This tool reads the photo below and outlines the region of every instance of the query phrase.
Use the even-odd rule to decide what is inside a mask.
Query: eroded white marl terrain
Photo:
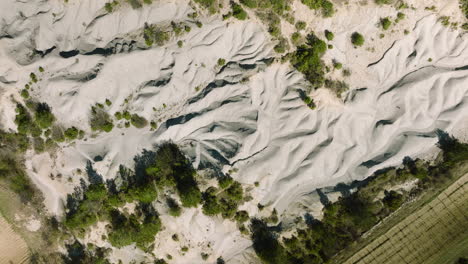
[[[344,103],[330,95],[326,89],[311,93],[320,106],[315,110],[309,109],[299,97],[297,89],[304,89],[307,85],[302,76],[286,64],[271,61],[273,44],[262,26],[253,22],[202,18],[203,26],[199,29],[187,15],[193,11],[186,1],[156,1],[151,5],[135,10],[124,5],[108,15],[100,1],[71,1],[66,5],[58,1],[36,1],[20,2],[9,0],[0,4],[0,119],[1,128],[14,130],[14,104],[10,99],[10,94],[20,101],[19,91],[29,80],[29,73],[42,66],[45,70],[31,92],[33,98],[48,103],[60,123],[67,127],[74,125],[88,133],[85,139],[71,144],[62,143],[59,151],[54,155],[29,153],[27,164],[30,176],[44,193],[47,207],[52,213],[63,213],[63,199],[80,181],[76,170],[100,155],[104,160],[94,163],[94,168],[105,178],[114,178],[120,163],[132,167],[134,156],[162,141],[171,140],[179,144],[192,160],[195,167],[221,173],[236,167],[235,179],[251,187],[252,201],[242,206],[252,216],[258,215],[257,202],[274,208],[287,219],[307,211],[319,218],[320,204],[316,189],[332,186],[338,183],[364,179],[377,169],[400,163],[404,156],[414,156],[428,151],[436,143],[435,132],[439,128],[449,132],[468,117],[468,37],[438,24],[436,16],[428,16],[418,21],[410,34],[390,43],[380,59],[371,62],[357,75],[367,77],[362,86],[354,85],[344,97]],[[233,263],[253,263],[249,237],[241,236],[234,223],[204,216],[199,209],[189,209],[176,219],[165,214],[163,205],[157,205],[165,229],[157,235],[154,253],[158,256],[173,255],[173,263],[201,263],[200,251],[210,253],[210,262],[221,256]],[[126,128],[121,123],[110,132],[91,136],[88,121],[91,106],[107,99],[113,101],[107,111],[112,115],[118,111],[126,110],[158,122],[158,130]],[[183,21],[191,26],[191,31],[171,40],[161,47],[147,48],[140,32],[146,23],[168,26],[171,21]],[[113,252],[113,260],[143,259],[146,254],[130,246]],[[100,246],[109,244],[101,240],[105,223],[100,223],[86,239]],[[183,256],[178,254],[181,245],[188,245],[192,248]],[[175,231],[181,235],[181,242],[172,241],[170,237]],[[49,174],[62,175],[62,180],[51,180]],[[226,66],[217,66],[218,58],[226,59]],[[178,47],[177,40],[183,40],[183,47]],[[252,188],[258,180],[260,187]]]

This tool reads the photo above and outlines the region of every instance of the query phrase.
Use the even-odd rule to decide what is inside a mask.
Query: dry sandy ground
[[[16,264],[27,263],[29,256],[29,252],[26,244],[24,240],[12,229],[10,224],[0,215],[0,264]]]

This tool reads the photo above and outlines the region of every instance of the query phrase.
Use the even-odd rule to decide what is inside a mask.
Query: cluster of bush
[[[322,14],[323,17],[329,17],[333,16],[334,12],[334,8],[333,3],[327,0],[301,0],[302,3],[306,5],[311,9],[316,10],[320,10]]]
[[[145,248],[154,241],[154,237],[161,227],[158,215],[151,204],[158,196],[158,189],[173,188],[177,191],[183,207],[196,207],[201,201],[202,196],[195,178],[195,171],[189,161],[175,144],[168,142],[160,145],[156,152],[145,151],[135,158],[135,171],[121,166],[117,178],[108,180],[104,183],[102,179],[93,169],[89,162],[86,171],[87,171],[89,185],[82,182],[81,187],[67,197],[67,211],[64,225],[71,230],[79,230],[83,231],[88,227],[94,224],[99,220],[109,220],[112,224],[112,230],[109,235],[109,240],[114,246],[121,247],[135,242],[140,248]],[[119,213],[116,209],[128,202],[138,202],[137,214],[128,216]],[[176,200],[171,199],[168,204],[171,213],[175,216],[180,215],[180,207]]]
[[[23,153],[30,147],[29,139],[25,134],[17,133],[8,133],[0,130],[0,181],[6,183],[10,189],[19,195],[22,201],[27,202],[31,201],[33,198],[35,190],[24,169]]]
[[[321,58],[326,51],[327,50],[327,46],[325,42],[317,37],[315,34],[312,33],[307,36],[306,40],[306,44],[299,46],[295,52],[291,56],[290,61],[294,68],[300,72],[304,74],[305,78],[309,81],[313,88],[319,88],[323,85],[325,80],[324,75],[325,74],[324,69],[325,69],[324,64]]]
[[[415,195],[423,190],[440,186],[449,180],[453,180],[451,170],[468,160],[468,145],[460,142],[442,131],[438,131],[439,147],[442,151],[442,159],[434,165],[417,160],[415,161],[408,157],[404,159],[402,168],[390,168],[379,171],[367,180],[360,182],[354,182],[353,185],[358,186],[357,191],[339,198],[336,202],[326,204],[323,210],[324,215],[322,220],[312,220],[307,223],[307,228],[301,229],[296,229],[294,234],[287,238],[279,239],[274,227],[270,227],[264,220],[253,219],[251,223],[253,246],[258,256],[266,263],[328,263],[339,252],[360,238],[362,234],[369,230],[385,217],[399,208],[408,198],[411,194],[383,190],[384,186],[391,183],[400,183],[413,179],[419,179],[418,188],[412,191],[411,195]],[[378,198],[378,194],[384,192],[384,198]]]
[[[146,24],[145,25],[143,32],[143,36],[147,45],[148,46],[152,46],[155,42],[157,46],[161,46],[165,44],[169,39],[169,33],[154,25],[150,25]]]
[[[240,183],[234,180],[229,176],[224,176],[219,179],[219,189],[215,187],[210,187],[204,192],[202,197],[203,203],[202,209],[205,214],[212,216],[216,215],[221,214],[223,218],[229,219],[233,219],[236,215],[238,206],[243,202],[243,189]]]

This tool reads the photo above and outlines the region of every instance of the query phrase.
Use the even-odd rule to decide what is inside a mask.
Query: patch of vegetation
[[[130,123],[137,128],[142,128],[146,126],[147,126],[148,123],[146,119],[145,118],[140,116],[136,114],[132,114],[130,119]]]
[[[23,202],[31,202],[35,194],[35,189],[25,171],[23,158],[24,152],[30,147],[30,141],[26,134],[16,133],[8,133],[0,130],[0,182],[5,183],[13,191],[18,194]]]
[[[113,128],[114,126],[111,118],[109,114],[101,108],[99,107],[93,106],[91,109],[90,126],[93,131],[99,131],[110,132]]]
[[[110,210],[110,216],[112,227],[112,231],[109,235],[109,241],[112,245],[120,248],[121,247],[129,245],[135,242],[138,247],[143,248],[147,248],[153,241],[154,243],[155,235],[161,230],[161,222],[157,213],[153,207],[149,204],[140,204],[138,209],[143,215],[139,217],[133,214],[127,217],[117,210]]]
[[[406,15],[404,13],[400,12],[397,13],[397,18],[395,19],[395,23],[397,23],[402,20],[405,19]]]
[[[169,39],[169,33],[164,31],[160,28],[154,25],[150,25],[146,24],[145,25],[143,32],[143,36],[147,45],[148,46],[152,46],[155,42],[157,46],[161,46],[165,44]]]
[[[304,30],[306,27],[306,23],[303,21],[297,21],[295,25],[296,29],[300,31],[300,30]]]
[[[196,207],[201,201],[201,196],[202,196],[195,178],[196,173],[190,162],[183,154],[175,144],[171,143],[163,143],[156,152],[156,158],[154,162],[144,170],[150,179],[154,180],[157,185],[161,187],[175,187],[178,193],[183,207]]]
[[[141,8],[142,6],[141,2],[138,0],[124,0],[128,3],[129,3],[132,8],[135,9]]]
[[[169,198],[166,200],[169,210],[169,214],[172,216],[176,217],[180,216],[182,210],[180,206],[177,201],[171,198]]]
[[[361,46],[363,45],[365,41],[363,36],[359,33],[358,32],[354,32],[351,36],[351,41],[354,46]]]
[[[64,135],[66,139],[70,141],[74,140],[78,138],[82,138],[84,135],[84,131],[80,130],[73,126],[74,127],[69,128],[64,131]]]
[[[105,5],[105,10],[109,13],[111,13],[113,10],[119,3],[119,2],[115,0],[111,2],[107,2]]]
[[[44,129],[48,128],[54,123],[55,119],[54,115],[53,115],[49,106],[45,103],[39,103],[36,105],[35,114],[35,121],[38,125],[40,128]]]
[[[332,41],[334,39],[334,35],[333,32],[329,31],[330,30],[325,30],[325,36],[328,41]]]
[[[459,6],[463,15],[464,15],[467,20],[468,18],[468,0],[459,0],[460,4]]]
[[[194,0],[195,2],[199,4],[205,8],[209,10],[210,13],[214,14],[216,12],[217,8],[217,4],[218,2],[214,0]]]
[[[291,36],[291,42],[295,45],[297,46],[300,45],[302,39],[302,35],[298,32],[294,32]]]
[[[242,203],[243,197],[243,189],[240,183],[234,180],[228,176],[224,176],[218,179],[221,190],[219,190],[213,186],[208,188],[203,194],[202,198],[203,202],[202,210],[204,214],[211,216],[221,214],[223,218],[230,219],[234,219],[237,214],[237,210],[238,206]]]
[[[383,30],[386,30],[390,28],[391,24],[391,22],[389,18],[387,17],[383,18],[381,18],[380,21],[381,27],[382,25]]]
[[[28,99],[30,97],[29,93],[27,89],[23,89],[20,94],[24,99]]]
[[[217,62],[217,65],[220,66],[224,66],[226,63],[225,59],[221,58],[219,58]]]
[[[349,90],[349,86],[346,82],[342,81],[328,79],[326,80],[325,81],[325,87],[326,87],[331,90],[339,97],[341,97],[342,93],[343,93]]]
[[[306,45],[299,46],[296,51],[292,54],[291,59],[291,64],[300,72],[304,74],[306,79],[310,82],[313,88],[318,88],[322,86],[324,82],[324,67],[323,62],[321,58],[327,49],[326,43],[320,39],[312,33],[307,36]]]
[[[289,45],[287,40],[285,38],[281,37],[279,37],[278,42],[274,47],[275,52],[280,53],[280,54],[285,53],[288,48],[289,50]]]
[[[333,16],[334,12],[334,10],[333,3],[327,0],[302,0],[300,1],[311,9],[315,10],[319,10],[320,8],[323,17],[329,17]]]
[[[242,7],[242,6],[234,2],[231,2],[232,14],[232,16],[240,20],[245,20],[247,18],[247,14],[243,8]]]
[[[392,4],[394,0],[374,0],[376,4],[381,5],[388,4],[386,5]]]
[[[17,104],[16,108],[16,112],[15,123],[17,125],[17,129],[20,134],[27,135],[31,135],[35,137],[40,136],[41,132],[41,130],[38,125],[34,122],[30,114],[26,108],[20,104]]]
[[[333,63],[334,68],[338,70],[342,69],[342,63],[339,62],[334,60]]]

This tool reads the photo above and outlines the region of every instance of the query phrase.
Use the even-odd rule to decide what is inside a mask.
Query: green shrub
[[[392,4],[393,2],[393,0],[374,0],[376,4],[380,5],[387,4]]]
[[[398,193],[398,192],[392,190],[389,192],[385,191],[385,196],[382,201],[385,206],[392,212],[396,210],[401,206],[404,201],[404,199],[403,195]]]
[[[24,135],[28,135],[30,134],[37,137],[41,134],[41,130],[37,125],[32,119],[31,116],[27,110],[21,104],[17,104],[16,108],[16,112],[15,123],[17,127],[19,133]]]
[[[304,30],[306,27],[306,23],[303,21],[297,21],[295,25],[295,28],[300,31],[300,30]]]
[[[217,62],[217,65],[220,66],[224,66],[226,62],[225,59],[221,58],[219,58]]]
[[[243,223],[247,221],[248,219],[249,221],[249,216],[247,212],[248,211],[238,211],[235,216],[235,220],[239,223]]]
[[[231,185],[234,181],[233,178],[228,175],[226,175],[224,176],[220,177],[219,176],[218,181],[220,188],[225,189]]]
[[[44,72],[44,68],[41,66],[39,66],[38,70],[40,71],[38,72],[42,72],[40,73]]]
[[[103,110],[99,108],[92,106],[91,111],[90,126],[93,131],[99,131],[110,132],[113,128],[113,123],[111,118],[109,114]]]
[[[397,13],[397,18],[395,22],[397,22],[397,23],[401,20],[405,19],[405,17],[406,17],[404,13],[400,12]]]
[[[177,43],[177,44],[180,49],[183,45],[183,41],[179,40]]]
[[[355,32],[351,35],[351,41],[353,45],[357,46],[361,46],[363,45],[365,40],[364,41],[364,37],[360,34],[361,33]]]
[[[324,81],[324,67],[321,58],[327,49],[326,43],[318,38],[314,34],[310,34],[307,38],[307,45],[303,45],[297,48],[297,50],[292,54],[291,59],[291,64],[300,72],[304,74],[306,78],[311,84],[313,88],[318,88],[322,86]]]
[[[247,14],[243,8],[238,4],[234,2],[231,2],[232,13],[233,17],[234,17],[240,20],[245,20],[247,18]]]
[[[140,116],[136,114],[132,114],[134,115],[131,115],[131,119],[130,120],[131,124],[137,128],[141,128],[145,127],[148,123],[146,119],[145,118]]]
[[[333,61],[333,65],[335,69],[339,70],[342,69],[342,63],[335,61]]]
[[[35,73],[31,72],[30,74],[30,78],[33,83],[37,83],[38,79],[37,81],[37,77]]]
[[[288,42],[285,38],[281,37],[280,37],[278,42],[274,47],[275,52],[276,52],[281,54],[287,52],[285,51],[289,49],[289,45]]]
[[[23,89],[20,94],[24,99],[28,99],[30,95],[29,94],[28,90],[27,89]]]
[[[250,8],[256,8],[257,6],[257,0],[240,0],[240,3]]]
[[[333,32],[326,30],[325,31],[325,36],[328,41],[330,41],[334,39],[334,35]]]
[[[128,2],[133,9],[137,9],[142,7],[142,5],[139,0],[126,0],[126,2]]]
[[[64,135],[66,139],[71,141],[76,139],[78,138],[82,138],[84,135],[84,131],[80,130],[73,126],[74,127],[69,128],[64,131]]]
[[[291,40],[294,45],[298,45],[300,44],[302,35],[298,32],[294,32],[291,36]]]
[[[36,122],[39,126],[40,127],[44,129],[48,128],[54,123],[55,119],[54,115],[53,115],[49,106],[45,103],[39,103],[36,108],[35,111],[35,120]]]
[[[145,25],[144,32],[143,30],[143,34],[145,41],[145,42],[148,46],[152,46],[154,42],[155,43],[159,46],[161,46],[165,44],[169,39],[169,33],[164,31],[158,27]]]
[[[391,22],[389,18],[387,17],[383,18],[380,19],[380,23],[383,29],[386,30],[390,28],[391,24]]]
[[[467,20],[468,18],[468,0],[458,0],[460,1],[460,5],[459,6],[463,15],[464,15]]]
[[[167,201],[166,200],[169,210],[169,214],[174,217],[177,217],[181,215],[181,212],[182,210],[178,203],[174,199],[170,198],[168,198]]]
[[[202,205],[202,210],[205,215],[212,216],[219,214],[221,211],[221,207],[216,196],[217,190],[217,189],[213,187],[209,187],[203,194],[202,197],[202,201],[203,207]]]
[[[311,9],[316,10],[320,9],[323,17],[329,17],[333,16],[334,12],[334,10],[333,3],[327,0],[302,0],[300,1]]]

